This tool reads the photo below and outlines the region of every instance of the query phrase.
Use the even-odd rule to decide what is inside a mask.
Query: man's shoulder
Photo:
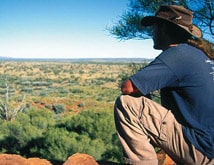
[[[187,54],[188,52],[197,51],[198,51],[198,49],[188,44],[180,44],[176,46],[173,46],[162,52],[164,53],[161,54],[165,55],[167,54],[171,54],[173,53],[174,55],[179,54]]]
[[[179,45],[171,47],[161,53],[157,58],[165,62],[170,62],[170,63],[174,61],[178,62],[179,61],[183,61],[183,62],[187,60],[187,61],[191,60],[191,61],[195,59],[195,60],[199,60],[205,57],[202,51],[188,44],[179,44]],[[200,57],[201,55],[201,58]]]

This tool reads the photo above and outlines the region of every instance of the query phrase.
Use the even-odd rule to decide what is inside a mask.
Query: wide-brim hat
[[[202,35],[200,28],[193,24],[192,25],[193,12],[187,9],[182,6],[172,5],[167,6],[165,5],[166,6],[161,6],[154,16],[147,16],[143,18],[142,18],[141,22],[142,26],[152,26],[155,22],[159,20],[163,20],[168,21],[176,25],[177,25],[189,33],[193,36],[197,38],[200,38]]]

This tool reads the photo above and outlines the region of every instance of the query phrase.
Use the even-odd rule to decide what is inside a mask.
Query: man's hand
[[[127,80],[122,84],[121,89],[122,94],[139,94],[140,92],[135,86],[129,78],[128,80]]]

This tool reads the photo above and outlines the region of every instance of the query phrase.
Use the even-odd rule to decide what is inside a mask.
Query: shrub
[[[54,104],[53,107],[53,109],[56,114],[63,113],[65,110],[65,105],[63,104]]]
[[[33,90],[31,87],[24,87],[20,90],[23,92],[31,93]]]
[[[70,92],[73,93],[83,93],[83,90],[75,88],[76,89],[70,89]]]
[[[106,143],[111,143],[112,134],[115,133],[115,129],[113,115],[112,113],[102,112],[95,112],[91,110],[89,111],[81,111],[80,114],[75,116],[71,118],[67,118],[61,126],[65,127],[68,131],[73,131],[79,133],[77,134],[86,135],[88,136],[92,139],[101,139]]]
[[[39,148],[39,153],[40,153],[42,157],[51,160],[56,161],[56,160],[60,161],[64,161],[66,160],[68,156],[72,154],[72,149],[75,149],[73,145],[74,144],[76,144],[76,140],[74,143],[72,139],[75,139],[75,136],[77,136],[77,134],[69,134],[69,132],[63,128],[51,128],[47,130],[44,135],[44,139],[42,142],[43,146],[40,150]]]
[[[8,153],[12,153],[21,154],[23,148],[26,148],[31,140],[36,138],[39,136],[41,136],[41,134],[40,130],[30,124],[25,124],[28,123],[29,123],[29,117],[25,115],[22,114],[22,120],[14,120],[9,122],[5,122],[4,126],[3,124],[4,129],[3,127],[4,132],[3,133],[4,137],[1,141],[1,150],[5,150]]]

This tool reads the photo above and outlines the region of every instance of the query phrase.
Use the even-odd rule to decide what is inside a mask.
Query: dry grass
[[[68,113],[77,112],[82,109],[91,109],[95,110],[108,109],[113,109],[114,100],[120,93],[118,86],[118,75],[124,72],[128,72],[129,66],[123,63],[119,64],[109,63],[82,63],[60,62],[28,62],[6,61],[0,63],[0,99],[3,100],[5,96],[5,83],[8,83],[10,90],[10,96],[12,101],[15,101],[10,104],[16,104],[17,100],[23,96],[25,96],[25,102],[31,107],[42,108],[46,108],[51,105],[56,104],[64,104]],[[82,107],[78,106],[81,104],[85,106]]]

